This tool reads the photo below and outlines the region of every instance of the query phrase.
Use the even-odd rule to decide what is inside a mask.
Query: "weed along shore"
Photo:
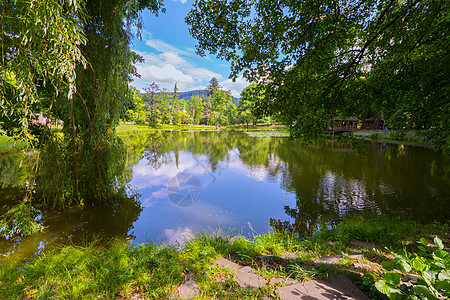
[[[395,278],[400,278],[412,288],[447,297],[449,292],[445,274],[448,274],[450,258],[449,250],[450,234],[450,224],[435,224],[423,225],[408,221],[390,220],[386,218],[368,218],[358,217],[346,219],[336,225],[304,237],[294,234],[276,231],[247,238],[243,236],[230,236],[219,232],[199,233],[186,240],[183,247],[155,244],[148,242],[132,246],[119,238],[105,244],[95,242],[82,246],[63,246],[34,256],[24,261],[9,261],[4,256],[0,273],[0,299],[46,298],[51,299],[273,299],[299,299],[303,296],[309,295],[318,299],[336,298],[357,299],[383,299],[381,294],[395,290],[407,295],[407,290],[397,289]],[[423,279],[432,269],[440,279],[427,285]],[[419,257],[424,267],[433,256],[435,260],[430,268],[419,268],[414,260]],[[403,254],[404,261],[399,260],[397,254]],[[434,252],[432,257],[423,251]],[[435,282],[443,284],[433,287]],[[441,270],[434,270],[437,264]]]

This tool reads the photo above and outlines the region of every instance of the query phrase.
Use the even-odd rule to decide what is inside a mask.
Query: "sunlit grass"
[[[313,263],[314,258],[331,254],[340,255],[352,247],[348,242],[353,239],[376,243],[380,246],[392,248],[398,247],[417,237],[418,233],[426,236],[433,232],[449,237],[450,227],[445,224],[420,225],[410,221],[401,221],[382,218],[369,218],[355,217],[343,221],[335,227],[325,229],[308,237],[300,237],[296,234],[277,231],[251,237],[232,236],[227,232],[217,231],[198,233],[186,241],[183,247],[164,245],[156,245],[150,242],[135,246],[131,246],[125,241],[117,239],[107,244],[96,242],[83,246],[71,245],[48,251],[41,255],[30,258],[27,262],[14,262],[4,263],[0,269],[0,299],[23,299],[27,298],[48,299],[128,299],[137,294],[144,299],[169,299],[179,285],[185,281],[186,275],[196,280],[202,292],[201,299],[259,299],[264,296],[275,297],[274,290],[267,286],[258,290],[246,290],[236,285],[233,272],[214,266],[213,263],[217,258],[226,257],[242,265],[250,265],[259,274],[267,279],[279,277],[290,277],[302,281],[344,273],[351,262],[345,259],[340,263],[334,266]],[[296,253],[297,258],[293,260],[284,260],[280,258],[286,252]],[[364,255],[370,256],[370,250],[365,250]]]
[[[10,137],[3,135],[0,131],[0,154],[4,153],[8,153],[18,151],[22,149],[26,148],[27,144],[23,141],[17,141]]]

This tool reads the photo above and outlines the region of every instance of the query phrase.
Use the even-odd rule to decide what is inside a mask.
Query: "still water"
[[[124,136],[123,140],[128,152],[127,159],[130,197],[125,199],[111,199],[107,204],[69,209],[59,213],[49,212],[42,215],[42,222],[47,227],[45,232],[21,239],[0,239],[0,253],[5,257],[25,257],[56,244],[67,243],[82,244],[94,238],[127,237],[134,243],[146,241],[177,243],[194,232],[220,229],[235,234],[251,235],[269,231],[275,226],[304,233],[339,220],[346,215],[356,213],[387,215],[396,218],[412,218],[421,222],[450,219],[450,172],[449,155],[425,147],[397,144],[367,143],[365,157],[353,152],[348,146],[335,143],[319,146],[303,146],[298,141],[280,137],[254,137],[245,132],[233,131],[204,131],[198,132],[158,131],[154,134]],[[23,197],[27,158],[17,154],[0,157],[0,205],[2,214],[13,203]]]

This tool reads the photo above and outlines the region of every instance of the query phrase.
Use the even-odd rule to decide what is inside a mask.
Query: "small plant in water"
[[[404,249],[402,254],[396,254],[394,259],[390,262],[383,262],[383,266],[390,272],[386,273],[383,278],[375,279],[372,275],[366,274],[363,281],[368,285],[374,284],[377,290],[386,295],[391,299],[448,299],[450,296],[450,254],[444,250],[444,245],[437,236],[434,240],[436,246],[434,252],[432,247],[428,245],[427,239],[420,239],[420,244],[417,248],[419,253],[411,253]],[[404,276],[399,272],[394,272],[393,268],[404,273],[414,273],[419,275],[416,280],[412,280],[411,276]]]

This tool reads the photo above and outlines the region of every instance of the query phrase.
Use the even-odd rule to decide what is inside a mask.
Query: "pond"
[[[134,243],[146,241],[177,243],[194,232],[220,229],[231,234],[253,235],[270,231],[274,227],[293,230],[301,234],[332,224],[348,214],[371,214],[386,215],[395,218],[410,218],[425,222],[450,219],[450,172],[449,155],[420,146],[366,142],[366,156],[353,152],[349,146],[333,143],[320,146],[303,146],[298,141],[282,137],[270,137],[256,136],[240,131],[157,131],[153,134],[124,136],[123,140],[126,147],[130,197],[125,199],[111,199],[107,204],[69,209],[62,212],[46,212],[42,217],[46,231],[21,239],[0,239],[0,250],[4,257],[25,257],[56,244],[67,243],[81,244],[89,242],[95,238],[126,237]],[[3,213],[11,203],[23,198],[27,159],[21,154],[0,157],[0,205]]]

